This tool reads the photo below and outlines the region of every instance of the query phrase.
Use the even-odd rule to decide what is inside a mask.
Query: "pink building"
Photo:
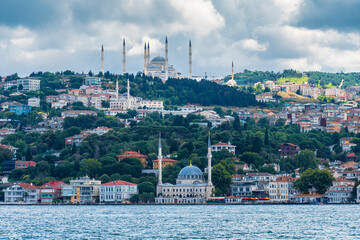
[[[51,181],[45,184],[40,187],[40,198],[41,204],[50,204],[54,202],[54,200],[59,199],[61,196],[61,189],[62,187],[65,183],[62,181]]]

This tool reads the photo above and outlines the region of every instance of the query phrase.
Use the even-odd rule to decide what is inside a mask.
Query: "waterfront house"
[[[127,200],[131,198],[134,194],[138,194],[138,188],[136,184],[124,181],[116,180],[118,181],[114,181],[103,184],[100,187],[100,203],[121,203],[125,200]]]
[[[294,197],[295,202],[298,203],[323,203],[325,199],[324,195],[316,194],[299,194]]]
[[[41,204],[48,204],[52,203],[56,200],[58,200],[61,196],[61,189],[62,187],[65,183],[62,181],[49,181],[49,182],[45,184],[40,187],[40,200]]]
[[[101,181],[93,179],[88,178],[90,177],[84,176],[86,177],[81,177],[74,180],[71,180],[69,184],[62,185],[62,193],[63,203],[72,204],[89,204],[98,202],[99,196],[99,190],[101,183]]]
[[[4,202],[7,203],[18,203],[23,202],[29,204],[35,204],[39,202],[40,198],[40,192],[39,188],[35,186],[31,183],[32,184],[26,183],[18,183],[9,187],[4,190]]]
[[[339,185],[338,186],[334,186],[330,187],[326,194],[327,194],[328,199],[328,203],[347,203],[351,202],[352,198],[352,192],[353,186]]]
[[[275,202],[284,202],[293,201],[295,196],[298,192],[294,187],[294,184],[295,178],[289,177],[279,177],[274,181],[269,183],[269,195],[270,201]]]

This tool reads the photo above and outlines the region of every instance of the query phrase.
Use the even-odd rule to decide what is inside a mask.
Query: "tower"
[[[148,41],[147,50],[147,67],[150,63],[150,48],[149,43]]]
[[[104,49],[102,44],[101,55],[101,70],[103,77],[104,75]]]
[[[208,185],[211,185],[212,187],[212,169],[211,169],[212,167],[211,162],[212,158],[211,149],[211,144],[210,133],[209,131],[208,140],[208,151],[207,155],[208,163]]]
[[[232,60],[232,80],[234,80],[234,65]]]
[[[123,40],[123,53],[122,51],[123,55],[123,74],[125,74],[126,70],[126,56],[125,41],[125,37]]]
[[[159,133],[158,151],[158,164],[159,174],[158,185],[162,185],[163,184],[162,181],[162,152],[161,137],[161,133]]]
[[[193,78],[192,77],[192,54],[191,39],[189,42],[189,79]]]
[[[165,44],[165,81],[169,80],[168,79],[168,42],[167,37],[166,35]]]
[[[147,75],[147,63],[146,65],[147,61],[147,53],[146,44],[145,42],[144,51],[144,74]]]
[[[129,77],[127,80],[127,108],[130,109],[130,90]]]

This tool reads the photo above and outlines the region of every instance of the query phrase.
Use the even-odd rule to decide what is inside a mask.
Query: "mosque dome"
[[[160,70],[160,67],[155,65],[150,65],[148,68],[148,70]]]
[[[227,86],[232,86],[230,87],[234,86],[237,86],[237,84],[235,80],[231,79],[227,82],[226,83]]]
[[[151,64],[153,62],[165,62],[165,58],[159,56],[154,58],[151,60]]]
[[[178,175],[178,179],[203,179],[204,177],[202,172],[198,167],[192,166],[187,166],[182,169]]]

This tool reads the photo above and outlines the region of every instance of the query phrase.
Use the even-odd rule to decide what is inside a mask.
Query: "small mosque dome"
[[[192,166],[187,166],[182,169],[178,175],[178,179],[203,179],[203,177],[204,177],[202,172],[198,167]]]
[[[165,62],[165,58],[159,56],[154,58],[151,60],[151,63],[156,62]]]
[[[155,65],[150,65],[148,68],[148,70],[152,69],[156,69],[160,70],[160,67]]]
[[[226,85],[229,86],[233,87],[231,86],[237,86],[237,84],[235,80],[230,79],[227,83],[226,81]]]

